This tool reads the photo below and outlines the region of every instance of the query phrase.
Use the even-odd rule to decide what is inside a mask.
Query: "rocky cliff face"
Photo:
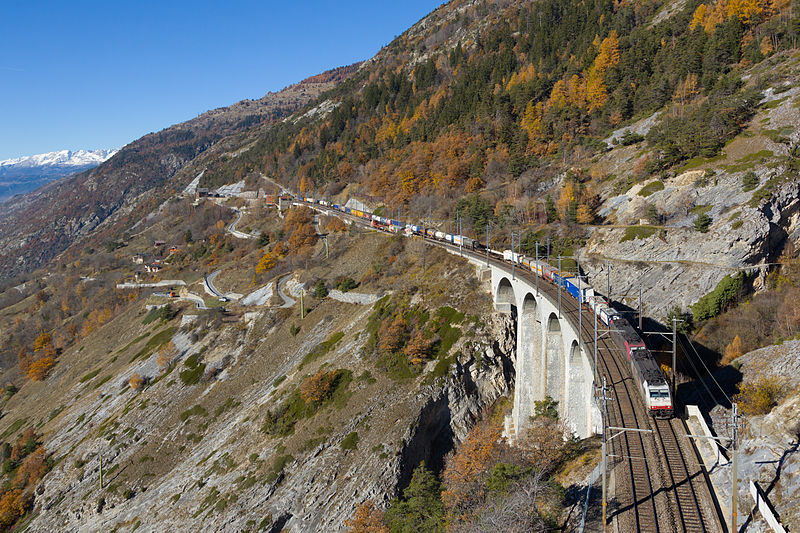
[[[633,307],[638,307],[638,293],[641,285],[646,315],[661,320],[675,305],[684,309],[712,290],[724,276],[745,268],[756,275],[756,290],[763,275],[760,265],[772,262],[779,256],[787,242],[800,236],[798,222],[800,215],[800,184],[793,177],[793,160],[788,143],[773,141],[772,130],[785,131],[800,114],[793,100],[800,92],[793,89],[779,98],[768,90],[764,102],[767,108],[755,117],[747,130],[728,145],[721,156],[671,177],[661,178],[655,176],[637,183],[622,194],[615,194],[614,187],[606,186],[603,193],[605,200],[600,212],[611,222],[612,226],[592,228],[582,261],[591,283],[605,294],[607,283],[606,259],[612,263],[610,275],[612,298]],[[623,178],[632,174],[635,164],[649,157],[645,151],[619,146],[602,156],[596,166],[607,172],[618,172]],[[701,213],[710,216],[711,223],[707,234],[696,231],[694,221]],[[653,120],[645,119],[627,129],[646,133]],[[750,172],[758,180],[755,189],[744,190],[743,179]],[[770,191],[760,201],[753,196],[761,191]],[[651,220],[654,213],[661,220]]]
[[[99,330],[82,348],[66,352],[46,387],[26,388],[3,407],[7,412],[27,414],[31,423],[41,417],[44,445],[59,461],[41,484],[31,525],[32,530],[83,531],[140,526],[143,530],[190,529],[216,531],[287,528],[293,531],[340,531],[358,504],[367,499],[386,504],[402,490],[421,461],[435,469],[441,468],[446,454],[465,436],[483,409],[513,388],[514,328],[510,318],[490,313],[468,328],[450,350],[453,359],[446,373],[437,377],[435,360],[414,380],[395,381],[363,371],[374,366],[359,355],[367,337],[361,334],[373,308],[326,299],[306,320],[303,334],[293,338],[284,319],[288,310],[268,309],[250,313],[247,326],[211,329],[191,321],[172,337],[177,352],[172,372],[160,373],[154,354],[141,359],[134,357],[140,332],[113,329],[122,324],[141,324],[135,310]],[[298,419],[293,432],[285,437],[267,436],[262,430],[265,413],[291,397],[300,382],[318,369],[350,368],[352,380],[341,402],[324,408],[311,417]],[[339,331],[342,339],[323,359],[309,364],[307,353]],[[131,391],[127,381],[136,373],[151,383],[139,393]],[[185,380],[193,361],[205,365],[197,385]],[[129,346],[120,348],[98,340],[111,338]],[[102,455],[104,487],[99,486],[99,465]],[[62,405],[48,416],[41,406]],[[88,372],[99,363],[104,378]]]

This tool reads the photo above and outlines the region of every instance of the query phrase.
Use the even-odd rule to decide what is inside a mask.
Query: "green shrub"
[[[710,226],[712,222],[712,218],[704,212],[700,212],[695,219],[694,224],[695,229],[699,232],[704,233],[708,232]]]
[[[285,455],[280,455],[275,457],[272,464],[271,468],[266,477],[267,481],[271,483],[275,481],[280,475],[284,469],[287,464],[295,460],[292,455],[287,454]]]
[[[165,329],[156,334],[148,340],[144,347],[136,354],[131,358],[130,363],[141,357],[148,357],[153,353],[171,340],[177,328],[173,326]]]
[[[178,310],[173,309],[169,304],[163,306],[158,308],[154,308],[147,314],[143,320],[143,324],[146,325],[158,320],[166,322],[172,320],[178,314]]]
[[[739,298],[744,286],[745,277],[744,273],[739,273],[733,276],[726,275],[719,283],[715,289],[698,300],[698,302],[691,306],[692,311],[695,321],[704,321],[717,316],[725,310]]]
[[[625,146],[636,144],[645,140],[645,138],[642,134],[635,133],[630,130],[626,130],[619,140],[619,143]]]
[[[642,225],[640,226],[628,226],[625,231],[624,235],[620,241],[620,243],[637,239],[645,239],[650,237],[656,232],[657,228],[653,226],[648,226]]]
[[[319,299],[327,297],[329,292],[327,287],[324,281],[321,279],[317,281],[317,282],[314,288],[314,296]]]
[[[391,531],[410,532],[423,531],[429,533],[445,533],[445,512],[441,497],[441,486],[436,476],[421,463],[413,472],[411,481],[404,491],[402,498],[393,500],[385,515],[385,519]]]
[[[638,195],[643,197],[647,197],[656,192],[664,189],[664,184],[661,180],[656,180],[643,187],[639,192]]]
[[[313,416],[318,410],[331,403],[339,407],[344,405],[349,395],[348,388],[352,378],[352,372],[345,369],[340,369],[333,372],[329,388],[322,401],[315,403],[306,402],[301,395],[299,388],[294,389],[289,395],[286,400],[275,409],[267,412],[265,422],[262,428],[263,432],[273,436],[284,437],[293,434],[295,425],[301,420]]]
[[[179,373],[179,376],[184,385],[193,385],[199,382],[202,377],[206,367],[205,363],[199,363],[197,354],[193,354],[184,361],[184,365],[187,369]]]
[[[752,171],[748,171],[742,178],[742,188],[743,192],[748,192],[755,189],[760,183],[757,175]]]
[[[534,418],[543,417],[550,418],[557,421],[559,417],[558,410],[558,402],[548,395],[544,400],[534,402]]]
[[[207,410],[200,405],[196,405],[191,408],[185,411],[180,414],[180,418],[181,422],[184,422],[193,416],[198,416],[207,417],[208,415]]]
[[[85,383],[85,382],[90,380],[97,376],[101,370],[100,368],[88,373],[87,374],[80,378],[79,382],[81,383]]]
[[[343,338],[344,333],[340,331],[333,334],[327,339],[318,345],[307,354],[302,360],[298,368],[301,369],[305,365],[325,355],[333,349],[339,341]]]
[[[351,432],[344,438],[340,444],[340,447],[345,450],[351,450],[356,449],[359,441],[359,437],[357,432]]]
[[[358,283],[355,282],[352,278],[348,277],[341,277],[336,280],[335,288],[342,292],[347,292],[357,287],[358,287]]]

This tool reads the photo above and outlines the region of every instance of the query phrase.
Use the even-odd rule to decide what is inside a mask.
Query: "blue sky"
[[[147,133],[192,118],[205,111],[247,98],[257,98],[317,73],[368,58],[418,20],[441,4],[441,0],[308,2],[274,1],[137,1],[127,2],[37,1],[22,2],[4,1],[0,15],[0,159],[64,149],[91,149],[119,147]]]

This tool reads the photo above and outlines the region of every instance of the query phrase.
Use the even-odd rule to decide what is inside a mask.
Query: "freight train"
[[[658,364],[640,336],[631,324],[607,302],[598,296],[592,287],[573,274],[561,271],[544,261],[531,258],[511,250],[500,251],[489,249],[487,253],[532,272],[543,279],[559,287],[577,301],[579,305],[590,309],[604,325],[616,333],[613,337],[616,344],[624,352],[638,391],[649,413],[656,418],[671,418],[674,413],[673,398],[668,384]],[[454,235],[437,230],[384,217],[360,210],[308,197],[302,197],[302,202],[321,205],[362,219],[373,227],[388,232],[419,236],[476,251],[486,251],[486,247],[478,241],[462,235]]]

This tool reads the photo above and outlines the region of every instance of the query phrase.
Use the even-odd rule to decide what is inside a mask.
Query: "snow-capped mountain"
[[[74,151],[68,150],[64,150],[4,160],[0,161],[0,169],[4,170],[14,168],[30,168],[52,166],[77,167],[98,165],[114,155],[119,150],[115,149],[106,150],[101,149],[97,150],[80,150]]]
[[[118,149],[100,150],[64,150],[4,160],[0,161],[0,202],[14,195],[29,192],[54,179],[90,169],[99,165],[117,153]]]

